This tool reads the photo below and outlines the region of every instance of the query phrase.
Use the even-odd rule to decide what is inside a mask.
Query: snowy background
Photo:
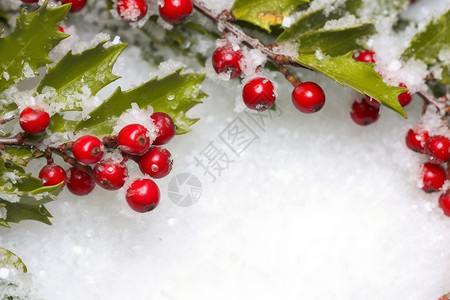
[[[202,87],[209,97],[189,113],[201,119],[190,134],[176,137],[168,146],[174,157],[174,169],[168,177],[158,181],[162,194],[160,206],[154,211],[143,215],[131,211],[123,199],[98,187],[88,197],[75,197],[65,190],[59,200],[46,206],[53,215],[52,226],[34,222],[23,222],[10,229],[0,228],[0,244],[23,259],[31,275],[34,297],[48,300],[71,299],[168,299],[172,300],[231,299],[333,299],[436,300],[450,289],[450,218],[444,217],[437,205],[438,194],[426,194],[417,187],[419,157],[404,146],[404,138],[408,128],[419,121],[422,103],[417,96],[407,108],[408,121],[388,109],[382,108],[380,120],[365,128],[355,125],[349,115],[350,107],[357,94],[311,72],[303,72],[301,80],[319,82],[327,94],[327,102],[321,113],[305,115],[295,111],[290,101],[292,86],[277,73],[265,73],[279,84],[277,102],[278,110],[266,116],[264,124],[258,123],[256,115],[234,112],[241,88],[238,80],[222,83],[207,79]],[[141,59],[139,47],[129,46],[119,59],[113,72],[123,77],[105,91],[105,96],[118,85],[127,88],[150,79],[158,70]],[[198,178],[202,187],[200,200],[187,207],[176,205],[168,195],[168,183],[179,173],[190,173]],[[231,163],[220,174],[214,173],[216,181],[195,162],[211,144],[227,155]],[[243,153],[235,154],[221,138],[237,121],[251,129],[254,138]],[[436,11],[441,14],[449,0],[421,0],[407,14],[422,19]],[[99,31],[82,23],[83,15],[78,15],[69,24],[75,24],[79,41],[88,41]],[[185,185],[179,193],[189,193]],[[35,169],[39,169],[41,162],[36,162]],[[189,67],[202,71],[197,65]]]

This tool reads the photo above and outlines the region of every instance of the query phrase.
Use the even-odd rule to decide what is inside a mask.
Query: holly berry
[[[226,73],[230,75],[230,80],[240,76],[242,72],[240,65],[240,62],[243,56],[240,50],[235,51],[231,45],[225,45],[227,46],[220,47],[215,50],[212,57],[212,61],[213,67],[217,74]]]
[[[429,136],[428,132],[423,130],[419,130],[418,128],[414,129],[410,129],[407,134],[406,137],[406,144],[408,148],[416,152],[423,153],[424,153],[424,145],[427,140],[428,140]]]
[[[176,24],[180,23],[186,19],[192,12],[193,8],[193,4],[191,0],[164,0],[162,5],[159,6],[159,11],[160,15],[165,21],[169,23]]]
[[[174,123],[172,119],[168,114],[161,112],[156,112],[151,115],[151,119],[152,119],[157,128],[157,138],[153,141],[153,145],[161,145],[166,144],[174,137],[175,133],[175,127]]]
[[[363,98],[360,102],[356,101],[353,103],[352,108],[350,115],[353,121],[357,124],[361,126],[366,126],[371,124],[375,122],[379,117],[379,107],[376,107],[371,105]]]
[[[27,3],[34,3],[40,1],[38,0],[21,0],[22,2]]]
[[[95,165],[93,172],[96,183],[103,188],[107,190],[116,190],[121,188],[124,184],[125,180],[128,176],[128,170],[126,166],[123,162],[115,162],[109,158],[108,160],[104,160]]]
[[[247,107],[253,110],[261,111],[265,110],[269,108],[274,104],[276,97],[275,92],[275,88],[273,84],[270,80],[262,77],[253,79],[244,86],[242,94],[243,100]]]
[[[74,156],[78,161],[84,164],[94,164],[100,161],[103,155],[103,144],[96,136],[87,135],[79,138],[74,142],[71,149]]]
[[[364,50],[356,53],[355,57],[354,55],[355,60],[363,62],[366,62],[375,63],[375,57],[374,59],[375,53],[372,51],[368,50]]]
[[[158,205],[160,197],[160,191],[158,187],[155,182],[150,179],[140,179],[133,182],[127,190],[126,195],[126,200],[130,207],[137,212],[144,213],[153,210]]]
[[[29,106],[24,109],[21,113],[19,117],[19,123],[21,127],[26,133],[34,135],[39,133],[45,130],[48,126],[50,122],[50,117],[48,113],[41,108],[36,106]]]
[[[412,98],[410,93],[408,92],[404,92],[398,96],[398,99],[402,107],[406,106],[411,102]],[[407,86],[405,84],[401,83],[398,86],[407,88]]]
[[[139,164],[140,170],[144,173],[149,175],[154,178],[160,178],[164,177],[169,174],[172,168],[173,160],[170,152],[166,149],[158,147],[151,147],[145,154],[140,157]]]
[[[81,10],[86,4],[87,0],[63,0],[62,3],[63,4],[72,3],[72,5],[70,9],[71,12],[76,12]]]
[[[146,14],[148,9],[148,6],[145,0],[118,0],[117,5],[117,11],[119,15],[124,21],[129,22],[134,22],[138,21],[143,18]]]
[[[379,108],[381,106],[380,102],[379,102],[376,100],[366,95],[364,100],[369,104],[372,106],[376,107],[374,108]]]
[[[79,196],[86,195],[93,191],[95,187],[95,182],[90,167],[87,172],[83,171],[76,167],[71,167],[68,172],[67,187],[71,193]]]
[[[295,107],[300,111],[307,114],[316,112],[320,110],[324,106],[325,102],[325,95],[323,90],[320,86],[313,82],[304,82],[299,85],[295,87],[292,93],[292,100]]]
[[[432,136],[426,140],[424,147],[425,153],[430,161],[434,163],[442,163],[447,162],[450,158],[450,140],[442,135],[435,135],[437,136]]]
[[[447,192],[440,195],[439,200],[439,205],[445,215],[450,217],[450,191],[447,191]]]
[[[65,170],[60,166],[55,164],[48,164],[42,168],[39,173],[39,177],[41,181],[44,186],[52,186],[60,184],[62,182],[64,182],[64,186],[67,178],[67,176]]]
[[[423,179],[423,185],[422,190],[428,193],[435,192],[439,190],[443,186],[445,181],[447,177],[446,171],[441,165],[432,163],[425,163],[422,170],[423,174],[422,181]]]
[[[65,33],[64,29],[61,25],[60,27],[59,25],[58,30],[59,31],[63,33]]]
[[[118,137],[118,141],[119,149],[124,152],[130,154],[134,155],[138,155],[142,154],[146,152],[150,146],[150,142],[149,133],[147,129],[143,126],[139,124],[131,124],[126,126],[119,132]]]

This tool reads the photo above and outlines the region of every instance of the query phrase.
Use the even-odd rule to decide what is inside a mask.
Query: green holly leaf
[[[5,161],[17,164],[21,166],[27,166],[28,163],[33,159],[41,157],[45,154],[44,153],[38,150],[33,149],[25,147],[6,146],[5,149],[0,151],[0,154]]]
[[[24,78],[33,76],[37,73],[37,69],[51,62],[47,54],[62,40],[68,36],[58,31],[58,23],[65,18],[70,8],[70,5],[64,5],[57,7],[49,8],[46,1],[38,10],[27,14],[23,11],[18,19],[15,27],[9,35],[0,39],[0,93],[16,82]]]
[[[271,26],[282,24],[284,16],[287,16],[300,5],[311,1],[307,0],[269,0],[271,1],[263,0],[236,0],[233,5],[232,11],[237,20],[246,21],[262,28],[269,32]]]
[[[79,121],[68,120],[64,119],[60,114],[56,114],[51,117],[50,122],[48,129],[53,133],[58,132],[62,132],[73,131],[78,122]]]
[[[352,56],[352,52],[349,53],[344,55],[335,57],[325,56],[319,59],[314,55],[300,55],[297,59],[298,62],[314,70],[316,70],[342,85],[350,87],[361,93],[369,96],[377,100],[389,108],[397,112],[401,115],[406,118],[406,114],[398,101],[398,95],[408,90],[407,89],[393,86],[389,86],[384,82],[382,78],[373,68],[374,64],[355,61]]]
[[[321,50],[325,54],[333,56],[337,56],[345,54],[355,49],[359,48],[359,43],[363,38],[371,35],[376,32],[375,26],[372,24],[362,24],[349,28],[330,30],[323,30],[311,32],[302,35],[296,40],[300,44],[299,53],[305,55],[310,54],[314,54],[317,50]]]
[[[37,91],[41,93],[44,87],[50,87],[56,89],[56,94],[45,101],[50,102],[65,103],[65,109],[74,109],[77,103],[80,99],[78,95],[86,94],[86,88],[93,97],[97,92],[110,83],[121,77],[112,74],[112,69],[118,57],[127,46],[127,44],[119,44],[107,46],[105,45],[107,41],[103,41],[93,48],[85,51],[79,54],[74,54],[70,51],[53,67],[49,69],[47,73],[38,86]]]
[[[98,136],[107,135],[111,133],[117,119],[124,111],[130,108],[132,103],[136,103],[141,108],[145,108],[151,105],[155,112],[164,112],[170,115],[173,119],[176,126],[176,133],[181,134],[189,132],[190,126],[199,120],[186,117],[186,112],[196,105],[203,102],[200,100],[207,95],[199,88],[206,75],[191,73],[183,74],[179,70],[161,79],[155,78],[144,84],[133,89],[123,92],[120,87],[116,89],[114,93],[97,108],[90,113],[90,118],[79,122],[74,130],[79,131],[87,131]]]
[[[444,84],[450,85],[450,65],[445,65],[447,66],[443,66],[442,75],[442,79],[438,80],[440,82]]]
[[[27,273],[27,269],[24,263],[23,262],[17,255],[10,251],[4,248],[0,247],[0,267],[8,267],[12,266],[17,270],[24,273]]]
[[[289,27],[284,30],[282,34],[276,39],[277,43],[291,39],[296,38],[305,33],[318,30],[324,26],[327,21],[341,18],[348,13],[355,15],[357,10],[362,4],[362,0],[348,0],[341,6],[336,7],[330,12],[326,13],[326,7],[322,7],[314,11],[309,12],[301,17],[293,24]]]
[[[407,61],[410,59],[417,59],[422,61],[429,65],[434,64],[439,61],[439,54],[441,50],[449,47],[450,43],[450,10],[438,18],[431,20],[424,30],[416,34],[413,38],[409,46],[402,55],[402,60]]]

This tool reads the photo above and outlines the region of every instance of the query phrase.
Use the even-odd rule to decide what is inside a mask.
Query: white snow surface
[[[406,109],[408,120],[383,107],[380,120],[366,128],[355,125],[349,117],[351,102],[361,96],[315,73],[302,70],[301,80],[319,82],[327,96],[327,103],[319,113],[305,116],[294,109],[290,100],[292,88],[280,73],[270,72],[269,77],[278,84],[277,110],[259,114],[235,113],[235,99],[240,97],[242,88],[238,80],[218,83],[207,79],[202,87],[210,96],[188,114],[201,119],[191,133],[175,137],[167,146],[174,158],[173,170],[168,177],[157,181],[161,191],[161,201],[158,209],[146,214],[138,214],[131,210],[124,199],[98,187],[89,196],[77,197],[64,190],[57,201],[45,205],[53,215],[52,226],[30,221],[14,224],[12,229],[0,228],[0,245],[16,253],[26,264],[33,280],[28,287],[33,290],[29,295],[48,300],[96,299],[177,300],[281,299],[334,300],[433,300],[450,291],[450,218],[443,216],[437,205],[438,194],[426,194],[417,187],[418,172],[422,158],[407,149],[403,141],[407,130],[419,122],[422,104],[417,95]],[[123,77],[100,93],[99,98],[109,94],[119,85],[124,89],[138,85],[161,71],[142,60],[136,47],[130,45],[119,58],[113,72]],[[169,182],[179,173],[191,173],[201,181],[201,198],[191,206],[183,207],[173,203],[168,196]],[[205,162],[205,152],[212,147],[220,151],[222,159],[228,158],[228,167],[219,174],[211,167],[215,182],[199,165],[198,160]],[[251,141],[245,150],[228,147],[230,132],[238,125],[246,129]],[[44,164],[43,160],[31,162],[35,175]],[[129,161],[130,174],[138,174],[138,167]],[[85,33],[77,31],[82,42],[84,34],[93,37],[97,32]],[[213,8],[218,11],[229,6],[222,3]],[[414,7],[425,6],[427,0],[421,0]],[[179,193],[189,193],[185,184]]]

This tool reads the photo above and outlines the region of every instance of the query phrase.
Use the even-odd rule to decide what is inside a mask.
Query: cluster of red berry
[[[39,176],[44,186],[53,186],[61,183],[66,184],[69,191],[76,195],[88,195],[95,187],[95,183],[107,190],[117,190],[123,187],[128,176],[128,170],[125,164],[127,160],[132,159],[138,163],[141,171],[153,178],[162,178],[169,174],[172,168],[172,156],[168,150],[157,146],[163,145],[169,142],[175,134],[175,126],[170,116],[161,112],[156,112],[151,115],[151,121],[156,128],[157,134],[155,141],[151,141],[148,129],[140,124],[131,124],[122,128],[116,137],[109,137],[108,147],[120,149],[120,159],[107,158],[102,160],[105,149],[104,143],[97,137],[90,135],[84,135],[72,143],[67,143],[76,161],[67,173],[62,167],[53,163],[53,159],[48,158],[48,164],[41,169]],[[126,199],[131,208],[139,212],[145,212],[154,209],[159,202],[160,194],[158,186],[149,177],[133,181],[126,190]],[[20,114],[19,123],[22,129],[28,134],[35,135],[44,131],[50,123],[50,116],[45,110],[39,107],[33,106],[24,109]],[[90,165],[94,165],[93,169]]]
[[[161,18],[167,22],[172,24],[176,24],[180,23],[188,17],[192,13],[193,9],[193,4],[191,0],[165,0],[160,3],[159,7],[159,11]],[[148,9],[148,5],[146,0],[117,0],[117,11],[119,15],[124,21],[129,22],[135,22],[141,20],[147,13]]]
[[[447,137],[440,135],[429,136],[429,133],[419,127],[416,127],[409,130],[406,136],[406,144],[408,148],[414,151],[425,155],[429,162],[424,163],[422,167],[422,174],[423,190],[429,193],[441,190],[447,178],[447,170],[441,165],[450,161],[450,141]],[[450,216],[450,190],[442,193],[439,199],[439,204],[445,215]]]
[[[257,77],[252,79],[244,85],[242,95],[245,105],[250,109],[260,111],[268,109],[274,104],[276,97],[276,93],[274,85],[269,79],[262,77]],[[292,93],[292,100],[295,107],[300,111],[304,113],[313,113],[318,111],[325,105],[325,96],[324,92],[320,86],[313,82],[298,82]],[[244,58],[241,50],[235,50],[231,44],[226,45],[218,48],[214,51],[212,58],[213,67],[217,74],[228,74],[232,80],[242,75],[242,65],[245,64]]]
[[[352,109],[350,115],[353,121],[357,124],[363,126],[369,125],[373,123],[378,120],[380,108],[381,104],[376,100],[368,96],[364,96],[360,101],[355,101],[352,105]],[[368,50],[364,50],[355,53],[354,59],[358,61],[370,63],[375,63],[375,52]],[[410,92],[404,92],[397,97],[402,107],[406,106],[411,102],[412,98]],[[400,83],[399,87],[407,87],[402,83]]]

